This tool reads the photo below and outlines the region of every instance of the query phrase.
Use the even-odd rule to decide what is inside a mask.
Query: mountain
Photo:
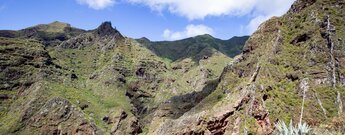
[[[200,60],[204,56],[211,56],[210,50],[214,49],[230,57],[233,57],[241,53],[242,48],[244,43],[246,42],[249,37],[248,36],[238,37],[234,37],[228,40],[223,40],[212,37],[211,35],[206,34],[181,40],[175,41],[165,41],[153,42],[146,38],[137,39],[138,42],[143,44],[158,56],[170,59],[174,61],[179,60],[186,58],[192,57],[196,61]]]
[[[343,106],[345,90],[344,44],[345,2],[332,0],[297,0],[286,14],[281,17],[274,17],[263,23],[245,44],[242,54],[236,57],[224,70],[220,78],[216,89],[198,104],[180,117],[175,119],[167,119],[163,117],[156,117],[152,122],[149,134],[344,134],[345,115]],[[288,133],[290,120],[292,122],[291,126],[297,127],[296,131]],[[287,123],[287,128],[283,129],[282,122]],[[312,126],[308,132],[306,125]],[[307,124],[303,126],[304,121]],[[282,129],[278,129],[279,125]]]
[[[63,41],[80,34],[86,31],[81,29],[71,27],[71,25],[66,23],[56,21],[49,24],[42,24],[31,27],[17,31],[9,30],[0,30],[0,37],[17,38],[28,38],[35,39],[42,42],[42,44],[46,45],[47,46],[54,46],[60,44],[62,40]]]
[[[147,49],[147,44],[140,43],[133,39],[124,36],[108,22],[102,23],[98,28],[91,30],[81,30],[61,22],[55,22],[48,24],[43,24],[16,31],[0,31],[0,72],[0,133],[9,134],[136,134],[148,132],[147,126],[162,107],[170,114],[160,113],[168,117],[175,118],[179,117],[189,110],[212,92],[223,69],[232,59],[216,49],[208,47],[196,53],[183,55],[177,62],[158,55],[151,50]],[[228,44],[227,47],[244,45],[244,41],[240,44]],[[195,55],[201,58],[195,61]],[[194,48],[200,45],[193,44]],[[164,50],[169,52],[170,47]]]
[[[0,134],[125,134],[184,135],[263,134],[344,134],[345,116],[343,105],[345,90],[345,57],[344,46],[345,2],[333,0],[296,0],[286,14],[280,17],[274,17],[260,25],[256,32],[246,40],[247,37],[236,37],[229,40],[220,40],[207,35],[203,35],[177,41],[169,41],[153,42],[146,38],[134,39],[124,36],[107,21],[94,30],[81,30],[64,23],[57,22],[45,25],[40,25],[17,31],[0,31]],[[229,52],[237,52],[246,42],[240,54]],[[60,34],[67,38],[60,38]]]

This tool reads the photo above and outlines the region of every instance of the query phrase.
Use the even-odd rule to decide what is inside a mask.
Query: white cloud
[[[213,29],[207,26],[201,24],[199,25],[189,24],[191,25],[186,26],[184,30],[182,31],[175,31],[175,32],[168,29],[164,30],[163,35],[163,37],[167,40],[176,40],[185,38],[190,37],[191,37],[204,34],[211,34],[211,36],[214,32]]]
[[[149,7],[153,10],[162,13],[165,11],[184,17],[190,20],[203,19],[209,16],[249,16],[250,22],[243,27],[243,34],[250,34],[254,32],[261,23],[267,20],[273,16],[279,16],[285,13],[289,9],[291,5],[295,0],[120,0],[122,1],[126,1],[130,3],[137,4],[141,4]],[[88,5],[89,7],[97,10],[112,6],[116,0],[76,0],[81,4]],[[172,32],[170,31],[171,34],[170,37],[185,37],[187,34]]]
[[[107,7],[111,7],[115,2],[115,0],[77,0],[78,2],[79,3],[83,5],[85,5],[85,4],[89,6],[91,8],[98,10],[103,9]]]
[[[202,19],[208,16],[242,16],[249,15],[252,19],[246,28],[248,33],[252,33],[256,29],[259,24],[273,16],[279,16],[283,14],[288,10],[291,5],[295,0],[126,0],[132,3],[143,4],[150,7],[151,9],[159,12],[166,11],[188,18],[189,20]]]
[[[243,15],[249,13],[251,9],[255,6],[256,1],[254,0],[127,0],[133,3],[137,3],[146,5],[157,11],[168,10],[173,13],[186,17],[191,20],[198,19],[202,19],[207,16],[211,16],[230,15],[228,14],[235,15]]]

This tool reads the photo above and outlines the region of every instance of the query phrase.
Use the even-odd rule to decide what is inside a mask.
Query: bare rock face
[[[113,134],[115,134],[117,132],[121,132],[117,130],[120,128],[121,124],[120,124],[123,120],[127,118],[128,115],[125,111],[121,110],[120,110],[116,112],[112,112],[107,116],[103,117],[103,121],[107,123],[108,125],[112,125],[111,131],[109,131]]]
[[[142,132],[141,125],[140,127],[138,119],[133,116],[128,116],[128,114],[123,110],[112,111],[108,116],[103,117],[103,121],[107,124],[111,126],[110,133],[112,135],[120,135],[127,134],[136,135]]]
[[[81,35],[80,35],[76,37],[70,39],[61,43],[60,46],[63,48],[70,48],[75,49],[84,47],[86,45],[91,45],[94,40],[94,36],[90,34],[83,34]]]
[[[70,102],[62,98],[57,97],[51,99],[47,101],[45,105],[41,107],[41,109],[29,119],[28,124],[26,125],[24,130],[31,131],[35,131],[32,129],[38,129],[40,134],[87,134],[91,135],[96,134],[100,134],[100,131],[98,131],[96,126],[85,119],[84,114],[79,111],[77,107],[73,106]]]
[[[256,121],[259,126],[259,128],[257,130],[258,133],[261,134],[268,134],[272,132],[274,128],[271,122],[269,117],[269,113],[263,105],[262,102],[256,99],[256,100],[253,101],[252,111],[252,115],[256,120]]]
[[[100,36],[110,36],[114,35],[119,37],[123,37],[122,36],[117,30],[113,28],[111,22],[103,22],[95,31],[94,29],[94,33]]]
[[[116,47],[116,42],[119,40],[123,40],[124,38],[119,31],[113,28],[111,24],[111,22],[103,22],[97,29],[87,32],[86,32],[75,37],[65,41],[60,44],[60,47],[65,48],[79,49],[85,47],[95,45],[97,45],[99,49],[103,50],[107,50]]]
[[[185,114],[177,119],[172,120],[168,120],[164,122],[157,129],[154,134],[165,134],[188,135],[192,134],[201,135],[220,135],[228,133],[229,134],[228,130],[231,125],[231,117],[233,117],[235,112],[247,104],[249,100],[248,96],[244,96],[234,103],[231,103],[220,108],[215,108],[215,110],[206,110],[196,113],[190,112]]]

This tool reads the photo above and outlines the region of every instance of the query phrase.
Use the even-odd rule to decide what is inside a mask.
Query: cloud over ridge
[[[270,18],[274,16],[279,16],[285,13],[290,7],[295,0],[120,0],[77,0],[80,4],[87,5],[91,8],[98,10],[113,6],[115,2],[123,2],[127,3],[143,5],[148,7],[152,10],[160,13],[169,12],[176,15],[186,18],[190,21],[197,20],[202,20],[208,17],[215,16],[213,17],[222,16],[229,16],[248,17],[250,21],[246,24],[243,25],[243,34],[252,34],[256,30],[259,25]],[[168,39],[179,37],[185,37],[189,34],[182,32],[172,32]]]
[[[126,0],[133,3],[143,4],[149,6],[153,10],[159,11],[166,10],[179,15],[186,17],[191,20],[198,19],[202,19],[208,16],[233,15],[231,16],[241,16],[252,13],[252,12],[257,13],[259,12],[267,14],[271,12],[276,12],[287,7],[289,8],[291,4],[294,0]]]

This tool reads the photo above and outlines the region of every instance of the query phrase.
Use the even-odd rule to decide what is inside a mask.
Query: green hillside
[[[82,133],[89,134],[93,133],[100,134],[135,134],[147,132],[149,123],[153,119],[153,115],[159,106],[175,96],[203,91],[219,77],[224,67],[230,62],[231,58],[213,48],[206,48],[194,55],[203,59],[196,61],[191,53],[179,61],[173,61],[157,55],[133,39],[124,37],[117,30],[112,27],[110,22],[105,22],[95,29],[90,31],[78,30],[65,23],[55,22],[47,25],[40,25],[17,31],[9,31],[18,35],[8,36],[8,31],[1,31],[0,37],[1,53],[1,99],[0,132],[11,134],[31,134]],[[171,117],[176,117],[189,110],[198,102],[211,93],[207,93],[194,103],[175,110]],[[48,39],[46,34],[62,34],[68,38],[62,38],[52,36]],[[33,36],[27,36],[26,32],[34,29]],[[65,31],[70,28],[74,29],[71,31]]]
[[[135,39],[124,36],[108,22],[103,23],[94,30],[82,30],[61,22],[38,25],[18,31],[8,30],[0,30],[0,134],[50,134],[125,135],[193,135],[286,134],[296,135],[321,134],[342,135],[345,131],[345,110],[343,106],[345,99],[345,2],[341,0],[296,0],[286,14],[280,17],[274,17],[265,22],[249,37],[234,37],[228,40],[221,40],[208,35],[202,35],[176,41],[151,41],[147,38]]]
[[[233,57],[241,53],[244,44],[249,37],[248,36],[240,37],[234,37],[228,40],[223,40],[215,38],[210,35],[206,34],[207,35],[202,35],[176,41],[159,41],[157,42],[151,41],[146,38],[137,39],[137,41],[145,45],[149,49],[157,55],[161,57],[169,59],[173,61],[180,60],[186,58],[192,58],[196,61],[200,60],[204,56],[211,56],[212,54],[210,50],[214,49],[230,57]]]

